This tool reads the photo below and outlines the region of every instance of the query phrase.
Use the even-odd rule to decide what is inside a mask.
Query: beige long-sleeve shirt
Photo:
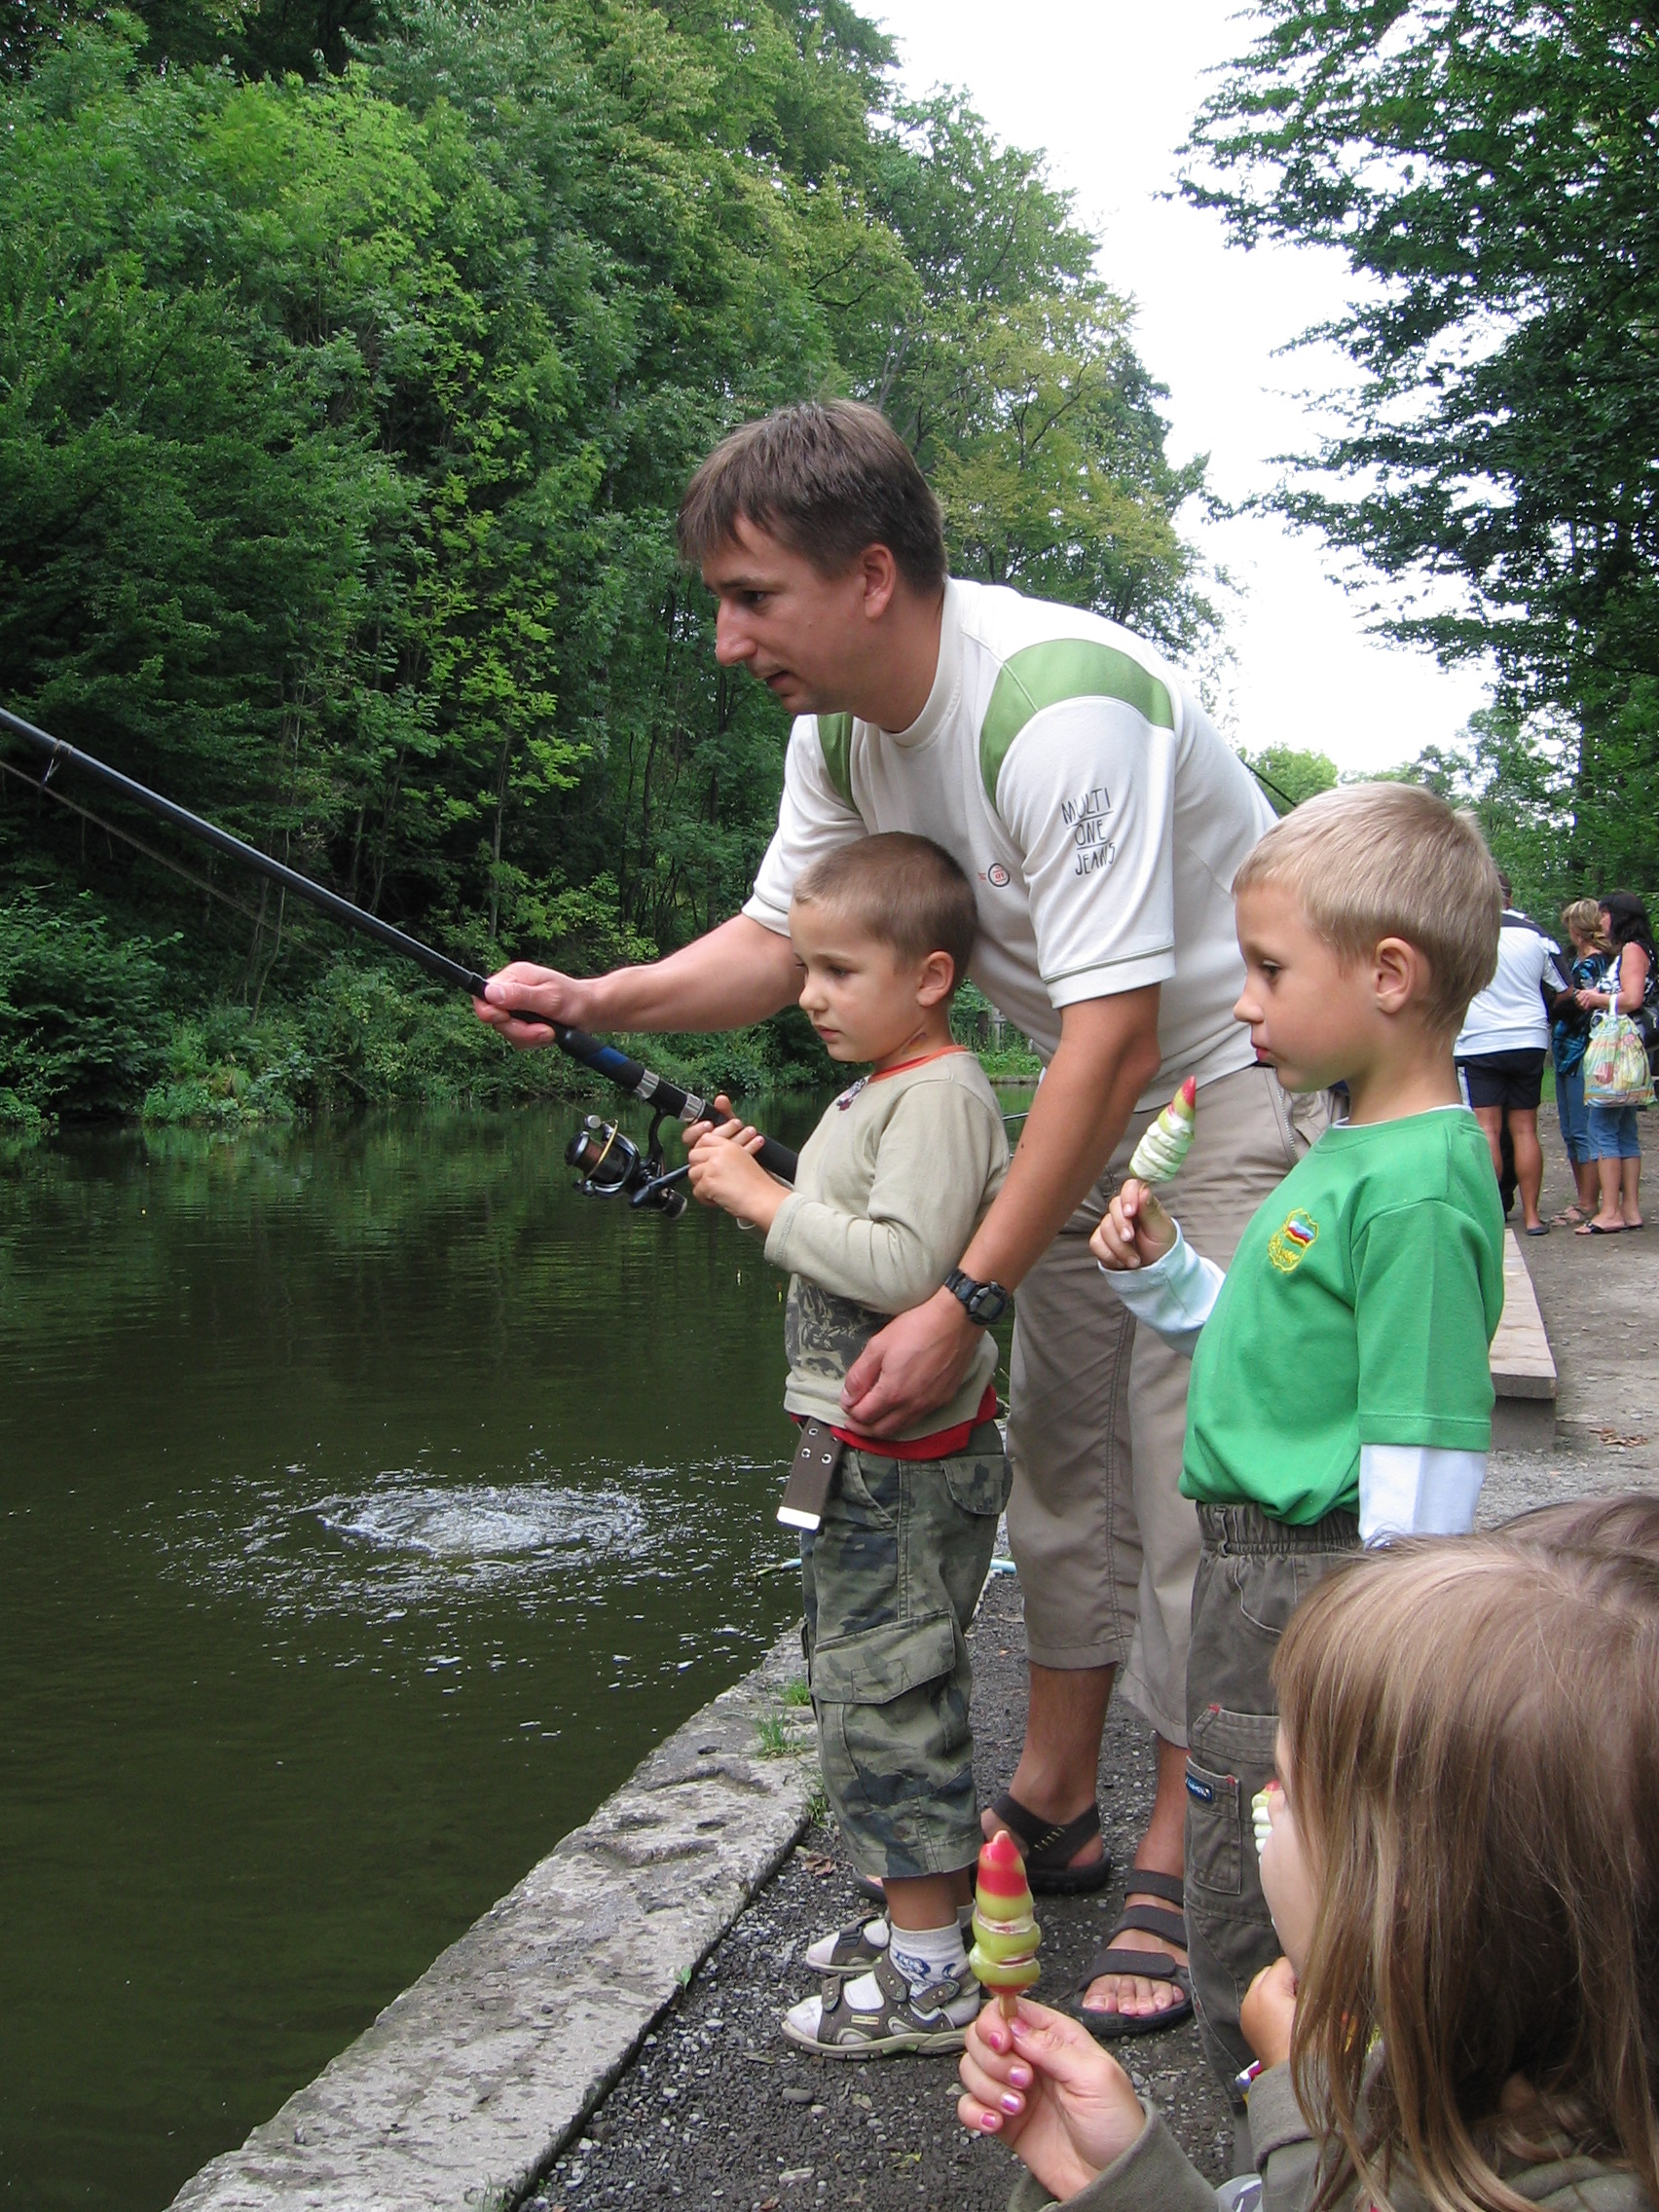
[[[785,1322],[790,1374],[785,1402],[790,1412],[844,1426],[840,1390],[850,1365],[890,1317],[926,1301],[952,1272],[1007,1173],[1008,1148],[997,1098],[973,1053],[959,1051],[856,1084],[830,1106],[801,1151],[793,1191],[779,1209],[765,1241],[767,1259],[792,1273]],[[996,1345],[983,1331],[973,1365],[955,1396],[902,1432],[906,1438],[933,1434],[973,1419],[997,1363]]]

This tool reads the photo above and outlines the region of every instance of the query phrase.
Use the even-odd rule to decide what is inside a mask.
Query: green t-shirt
[[[1473,1452],[1489,1450],[1493,1402],[1488,1350],[1503,1308],[1502,1215],[1487,1139],[1469,1111],[1449,1108],[1378,1124],[1329,1128],[1249,1223],[1194,1354],[1181,1491],[1203,1504],[1253,1502],[1274,1520],[1309,1525],[1333,1509],[1357,1510],[1360,1446],[1396,1444]]]

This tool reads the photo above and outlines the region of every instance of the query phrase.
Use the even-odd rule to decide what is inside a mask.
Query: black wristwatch
[[[956,1269],[945,1279],[944,1287],[960,1301],[969,1318],[981,1327],[992,1325],[1002,1318],[1011,1304],[1012,1294],[1003,1286],[995,1282],[979,1282]]]

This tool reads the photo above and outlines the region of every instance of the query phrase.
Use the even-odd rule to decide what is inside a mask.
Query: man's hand
[[[487,999],[472,999],[474,1012],[482,1021],[496,1028],[517,1050],[540,1050],[553,1042],[552,1021],[586,1029],[591,1019],[592,985],[555,971],[523,962],[513,962],[489,978]],[[506,1009],[528,1009],[546,1017],[547,1026],[513,1018]]]
[[[767,1233],[789,1193],[753,1157],[764,1139],[754,1127],[732,1119],[716,1127],[698,1124],[700,1131],[688,1151],[689,1181],[693,1195],[700,1202],[719,1207],[735,1218]]]
[[[1139,2099],[1120,2065],[1071,2018],[1022,1998],[1012,2025],[991,2002],[969,2027],[959,2070],[964,2091],[957,2108],[961,2124],[977,2133],[995,2134],[1009,2144],[1050,2194],[1062,2203],[1079,2194],[1137,2142],[1148,2122]]]
[[[859,1432],[873,1436],[892,1435],[953,1397],[975,1357],[981,1332],[953,1294],[942,1288],[924,1304],[899,1315],[873,1338],[848,1371],[840,1400],[850,1422]]]
[[[711,1031],[745,1026],[774,1014],[796,998],[799,988],[797,966],[790,940],[740,914],[661,961],[615,970],[595,978],[577,978],[527,963],[511,963],[489,979],[487,999],[473,1001],[475,1012],[518,1049],[538,1049],[552,1042],[551,1027],[512,1019],[507,1007],[528,1008],[536,1015],[592,1031]]]
[[[1240,2027],[1246,2041],[1264,2068],[1284,2064],[1289,2059],[1297,1998],[1297,1978],[1288,1959],[1281,1957],[1256,1975],[1245,1995],[1240,2009]]]
[[[1176,1226],[1148,1184],[1130,1177],[1114,1197],[1107,1211],[1091,1236],[1089,1249],[1103,1268],[1115,1272],[1132,1272],[1156,1262],[1172,1249],[1176,1239]]]

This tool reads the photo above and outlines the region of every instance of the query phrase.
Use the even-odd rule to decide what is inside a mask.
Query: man
[[[1511,880],[1500,872],[1504,902],[1496,971],[1488,986],[1474,998],[1453,1051],[1467,1100],[1487,1135],[1507,1214],[1517,1189],[1521,1199],[1526,1235],[1547,1235],[1539,1210],[1543,1164],[1537,1129],[1543,1064],[1549,1048],[1551,1013],[1567,984],[1557,963],[1560,948],[1526,914],[1513,908]]]
[[[1031,1685],[1026,1743],[1010,1788],[985,1819],[1016,1832],[1038,1890],[1097,1889],[1108,1877],[1094,1792],[1104,1714],[1116,1673],[1159,1735],[1159,1790],[1112,1967],[1093,1977],[1084,2011],[1100,2033],[1133,2031],[1189,2011],[1179,1903],[1185,1814],[1184,1669],[1198,1530],[1178,1493],[1187,1369],[1150,1331],[1139,1338],[1088,1250],[1088,1238],[1140,1131],[1185,1075],[1198,1080],[1198,1137],[1180,1175],[1182,1213],[1198,1246],[1225,1264],[1255,1206],[1305,1149],[1287,1099],[1231,1014],[1243,978],[1229,896],[1233,873],[1273,818],[1245,771],[1153,647],[1101,618],[947,577],[940,509],[907,450],[874,409],[840,403],[792,407],[733,434],[697,471],[680,513],[680,544],[718,600],[717,658],[749,669],[794,717],[777,831],[744,912],[664,961],[582,981],[518,963],[495,977],[479,1013],[517,1045],[546,1044],[546,1033],[502,1012],[509,1003],[595,1030],[718,1029],[753,1022],[789,1004],[800,987],[787,931],[792,884],[820,854],[877,830],[930,835],[956,857],[975,886],[980,933],[969,973],[1032,1039],[1048,1065],[1006,1181],[944,1288],[878,1332],[848,1372],[842,1404],[862,1435],[892,1436],[951,1397],[986,1326],[1018,1289],[1009,1444],[1016,1474],[1008,1522],[1025,1597]]]

